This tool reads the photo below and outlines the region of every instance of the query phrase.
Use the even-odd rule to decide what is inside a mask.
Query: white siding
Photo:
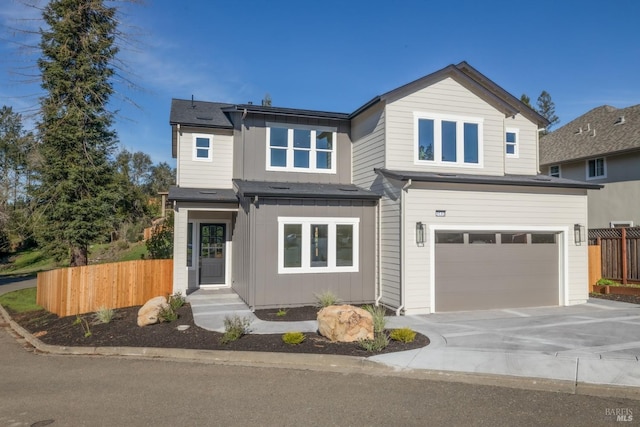
[[[232,188],[233,150],[233,137],[231,131],[218,131],[198,129],[184,129],[178,134],[177,185],[186,188]],[[206,134],[213,135],[212,150],[212,161],[193,161],[193,134]]]
[[[535,175],[538,171],[538,130],[536,125],[519,114],[512,118],[505,119],[505,128],[513,128],[518,129],[518,136],[517,147],[518,153],[517,157],[505,156],[505,173],[509,174],[526,175]]]
[[[174,212],[174,233],[173,262],[174,267],[173,276],[173,293],[179,292],[185,296],[188,286],[189,277],[186,257],[187,237],[188,210],[177,203]]]
[[[575,223],[586,224],[587,199],[585,190],[557,190],[545,188],[520,191],[494,187],[473,188],[462,186],[429,184],[429,188],[415,184],[405,195],[405,219],[406,223],[403,252],[404,259],[405,309],[406,314],[430,312],[432,289],[432,265],[433,232],[427,233],[427,241],[423,248],[415,244],[415,223],[422,221],[430,231],[435,226],[453,226],[461,229],[485,227],[491,231],[505,228],[526,230],[530,227],[535,230],[549,229],[554,231],[565,230],[564,238],[568,243],[567,263],[561,258],[561,272],[566,271],[566,284],[561,280],[561,285],[566,291],[568,305],[585,302],[588,297],[588,268],[587,243],[577,246],[573,240],[573,227]],[[435,210],[446,210],[446,217],[435,217]],[[561,256],[564,257],[564,246],[561,242]]]
[[[353,183],[364,188],[372,189],[376,175],[373,168],[380,168],[384,167],[385,156],[385,119],[384,104],[380,103],[359,115],[352,120],[351,131],[353,160],[352,177]]]
[[[468,90],[451,78],[446,78],[427,87],[405,96],[393,102],[389,102],[386,109],[386,167],[393,170],[430,171],[453,173],[500,175],[504,174],[504,115],[499,112],[479,97]],[[414,131],[414,112],[479,118],[483,120],[483,149],[482,168],[470,167],[415,164],[414,159],[415,146]]]

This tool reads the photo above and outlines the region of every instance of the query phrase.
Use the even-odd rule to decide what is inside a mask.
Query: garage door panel
[[[555,305],[559,305],[559,261],[558,244],[436,244],[435,259],[436,270],[435,297],[436,311],[470,310]]]

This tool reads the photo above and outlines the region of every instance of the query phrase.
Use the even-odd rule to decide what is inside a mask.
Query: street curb
[[[511,376],[495,374],[485,374],[417,369],[394,368],[362,357],[331,355],[212,350],[181,349],[142,347],[72,347],[45,344],[13,320],[5,309],[0,304],[0,313],[12,330],[19,335],[40,352],[57,355],[82,356],[108,356],[142,358],[153,358],[179,362],[191,362],[254,367],[265,367],[346,373],[355,373],[378,376],[391,376],[417,380],[429,380],[540,391],[607,397],[626,398],[640,401],[636,387],[614,386],[540,378]]]

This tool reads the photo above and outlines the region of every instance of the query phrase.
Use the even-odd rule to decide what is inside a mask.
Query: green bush
[[[328,290],[318,294],[314,294],[316,301],[316,307],[321,308],[327,307],[333,305],[339,304],[342,300],[330,290]]]
[[[389,339],[385,333],[374,334],[374,339],[362,339],[358,341],[359,346],[363,349],[368,352],[379,352],[383,350],[387,347],[389,343]]]
[[[284,334],[283,333],[282,339],[284,343],[291,345],[296,345],[300,344],[305,341],[306,337],[304,333],[300,332],[288,332]]]
[[[178,319],[178,315],[173,309],[171,306],[161,308],[158,314],[158,318],[160,322],[165,322],[169,323],[174,321]]]
[[[171,308],[175,311],[181,307],[185,304],[186,300],[181,294],[182,293],[178,292],[168,297],[168,302]]]
[[[249,333],[250,320],[245,317],[240,318],[237,314],[232,317],[226,316],[224,320],[225,331],[220,341],[222,344],[226,344],[230,342],[235,341],[245,335]]]
[[[620,285],[619,283],[609,279],[601,278],[596,283],[596,285],[604,286],[602,285],[616,286]]]
[[[362,308],[371,314],[373,318],[374,334],[380,333],[384,331],[386,325],[386,321],[385,317],[386,311],[385,307],[381,305],[375,306],[370,305],[366,305],[362,307]]]
[[[396,341],[407,343],[413,342],[415,340],[416,332],[406,326],[405,328],[394,329],[390,334],[390,339]]]
[[[276,312],[276,316],[279,317],[283,317],[287,315],[288,310],[281,308]]]
[[[94,314],[94,322],[97,323],[106,324],[110,323],[113,319],[115,315],[115,310],[110,308],[102,307],[100,307]]]

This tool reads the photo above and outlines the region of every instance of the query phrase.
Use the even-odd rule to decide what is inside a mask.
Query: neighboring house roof
[[[178,124],[202,127],[207,127],[233,129],[233,125],[222,109],[233,105],[225,103],[172,99],[170,115],[170,125]]]
[[[459,174],[389,170],[382,168],[375,169],[375,171],[389,178],[403,181],[432,182],[472,184],[497,185],[507,185],[541,187],[574,188],[591,189],[600,189],[604,185],[553,177],[545,175],[504,175],[504,176]]]
[[[540,165],[551,165],[571,161],[575,161],[602,156],[627,152],[640,149],[640,105],[620,109],[606,105],[594,109],[540,139]]]
[[[233,179],[234,183],[237,188],[238,194],[244,197],[251,197],[256,196],[260,197],[309,198],[350,199],[363,199],[376,200],[380,198],[379,195],[371,191],[363,189],[352,184],[329,184],[307,183],[276,182],[256,181],[252,181]]]
[[[185,188],[172,186],[169,190],[168,200],[183,202],[207,202],[230,203],[237,203],[238,199],[233,189],[214,189],[192,188]]]
[[[451,77],[507,116],[514,116],[519,113],[541,127],[549,126],[548,120],[532,109],[464,61],[456,65],[451,65],[378,96],[369,101],[352,113],[350,117],[354,117],[381,101],[391,102],[402,96],[407,92],[414,92],[447,77]]]

